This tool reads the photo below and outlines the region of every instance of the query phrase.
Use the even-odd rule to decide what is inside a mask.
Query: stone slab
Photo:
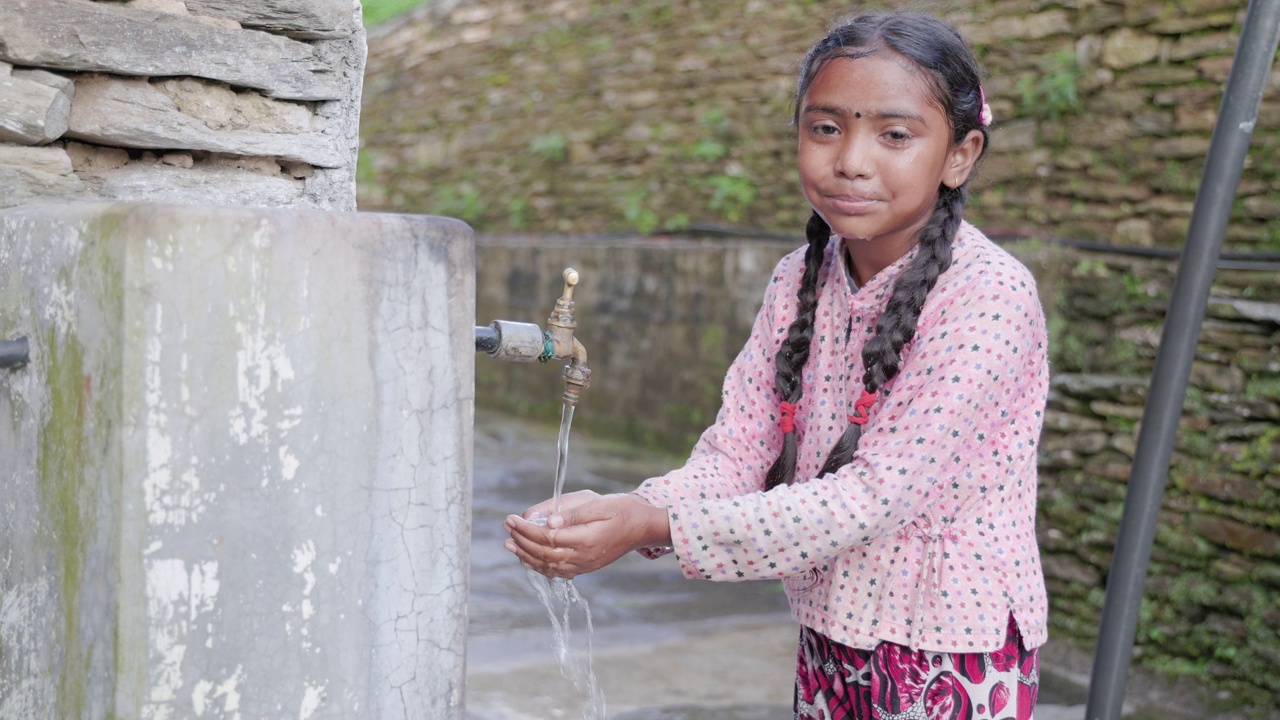
[[[71,717],[436,718],[462,720],[472,439],[474,250],[465,224],[441,218],[307,211],[59,204],[0,211],[0,336],[31,338],[31,363],[0,373],[0,474],[6,480],[0,534],[0,717],[38,720]]]
[[[77,97],[72,105],[67,134],[73,138],[96,144],[132,148],[199,150],[241,155],[275,157],[320,167],[342,167],[347,161],[346,155],[335,148],[333,139],[321,133],[292,133],[213,129],[205,122],[182,111],[171,97],[155,88],[144,78],[119,78],[103,75],[86,75],[77,80]]]
[[[68,79],[43,71],[14,70],[6,63],[0,63],[0,142],[13,142],[28,145],[42,145],[59,139],[67,130],[74,88]]]
[[[359,27],[355,20],[355,3],[351,0],[186,0],[185,5],[192,13],[233,20],[244,26],[281,34],[298,39],[319,39],[344,37],[353,33]]]
[[[254,30],[220,27],[190,17],[87,0],[0,0],[0,59],[14,64],[84,72],[99,72],[136,76],[165,76],[188,75],[222,81],[235,86],[255,88],[275,97],[310,101],[345,98],[336,68],[327,63],[310,44]]]

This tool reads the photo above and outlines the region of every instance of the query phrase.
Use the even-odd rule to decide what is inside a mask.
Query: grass
[[[364,25],[373,26],[428,3],[431,0],[363,0]]]

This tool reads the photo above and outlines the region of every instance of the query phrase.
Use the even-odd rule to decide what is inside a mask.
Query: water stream
[[[582,720],[605,720],[606,708],[603,693],[598,685],[592,664],[591,645],[593,630],[590,608],[571,580],[560,578],[548,578],[532,570],[526,570],[528,580],[546,608],[552,625],[557,659],[562,675],[570,681],[578,691],[586,695]],[[564,404],[557,444],[557,459],[553,495],[553,509],[558,513],[567,469],[569,436],[574,410],[574,405]],[[571,627],[576,608],[585,619],[586,636],[585,649],[575,649],[571,642]],[[543,525],[546,521],[546,517],[537,517],[532,520]]]

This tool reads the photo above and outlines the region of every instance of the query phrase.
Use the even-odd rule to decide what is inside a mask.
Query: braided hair
[[[984,101],[977,62],[959,34],[947,23],[927,15],[903,12],[863,14],[838,26],[806,54],[801,67],[797,93],[795,124],[809,87],[826,63],[835,58],[859,58],[883,51],[893,52],[921,68],[934,98],[950,122],[953,143],[959,143],[974,129],[982,133],[984,154],[989,137],[982,117]],[[888,302],[862,352],[864,393],[874,395],[896,376],[902,363],[902,348],[914,338],[925,299],[952,260],[952,243],[960,226],[967,197],[967,185],[952,188],[940,184],[934,211],[917,238],[919,251],[895,281]],[[807,224],[805,266],[797,296],[798,313],[776,355],[775,387],[783,402],[783,450],[766,475],[766,489],[793,482],[797,456],[797,440],[790,417],[803,394],[800,378],[809,355],[817,306],[817,281],[831,233],[828,224],[814,212]],[[819,474],[832,473],[852,460],[860,438],[862,425],[852,420],[831,451]]]

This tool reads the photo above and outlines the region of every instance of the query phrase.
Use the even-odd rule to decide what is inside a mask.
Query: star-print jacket
[[[763,492],[764,476],[781,449],[779,397],[774,388],[774,357],[796,312],[796,293],[803,270],[804,248],[785,256],[775,269],[748,341],[728,371],[717,421],[702,436],[684,467],[645,482],[636,492],[654,504],[667,507],[674,547],[683,573],[689,578],[732,581],[782,578],[796,620],[847,646],[869,649],[883,639],[915,649],[950,652],[989,652],[1002,646],[1011,613],[1029,649],[1046,641],[1047,600],[1035,530],[1038,446],[1049,381],[1046,328],[1034,281],[1027,269],[966,222],[953,243],[953,262],[927,297],[914,339],[904,348],[900,373],[880,391],[852,462],[835,473],[815,478],[862,389],[862,350],[899,274],[916,254],[915,249],[855,291],[848,282],[839,237],[829,242],[819,280],[819,299],[810,358],[803,372],[803,395],[795,415],[798,444],[796,483]]]

